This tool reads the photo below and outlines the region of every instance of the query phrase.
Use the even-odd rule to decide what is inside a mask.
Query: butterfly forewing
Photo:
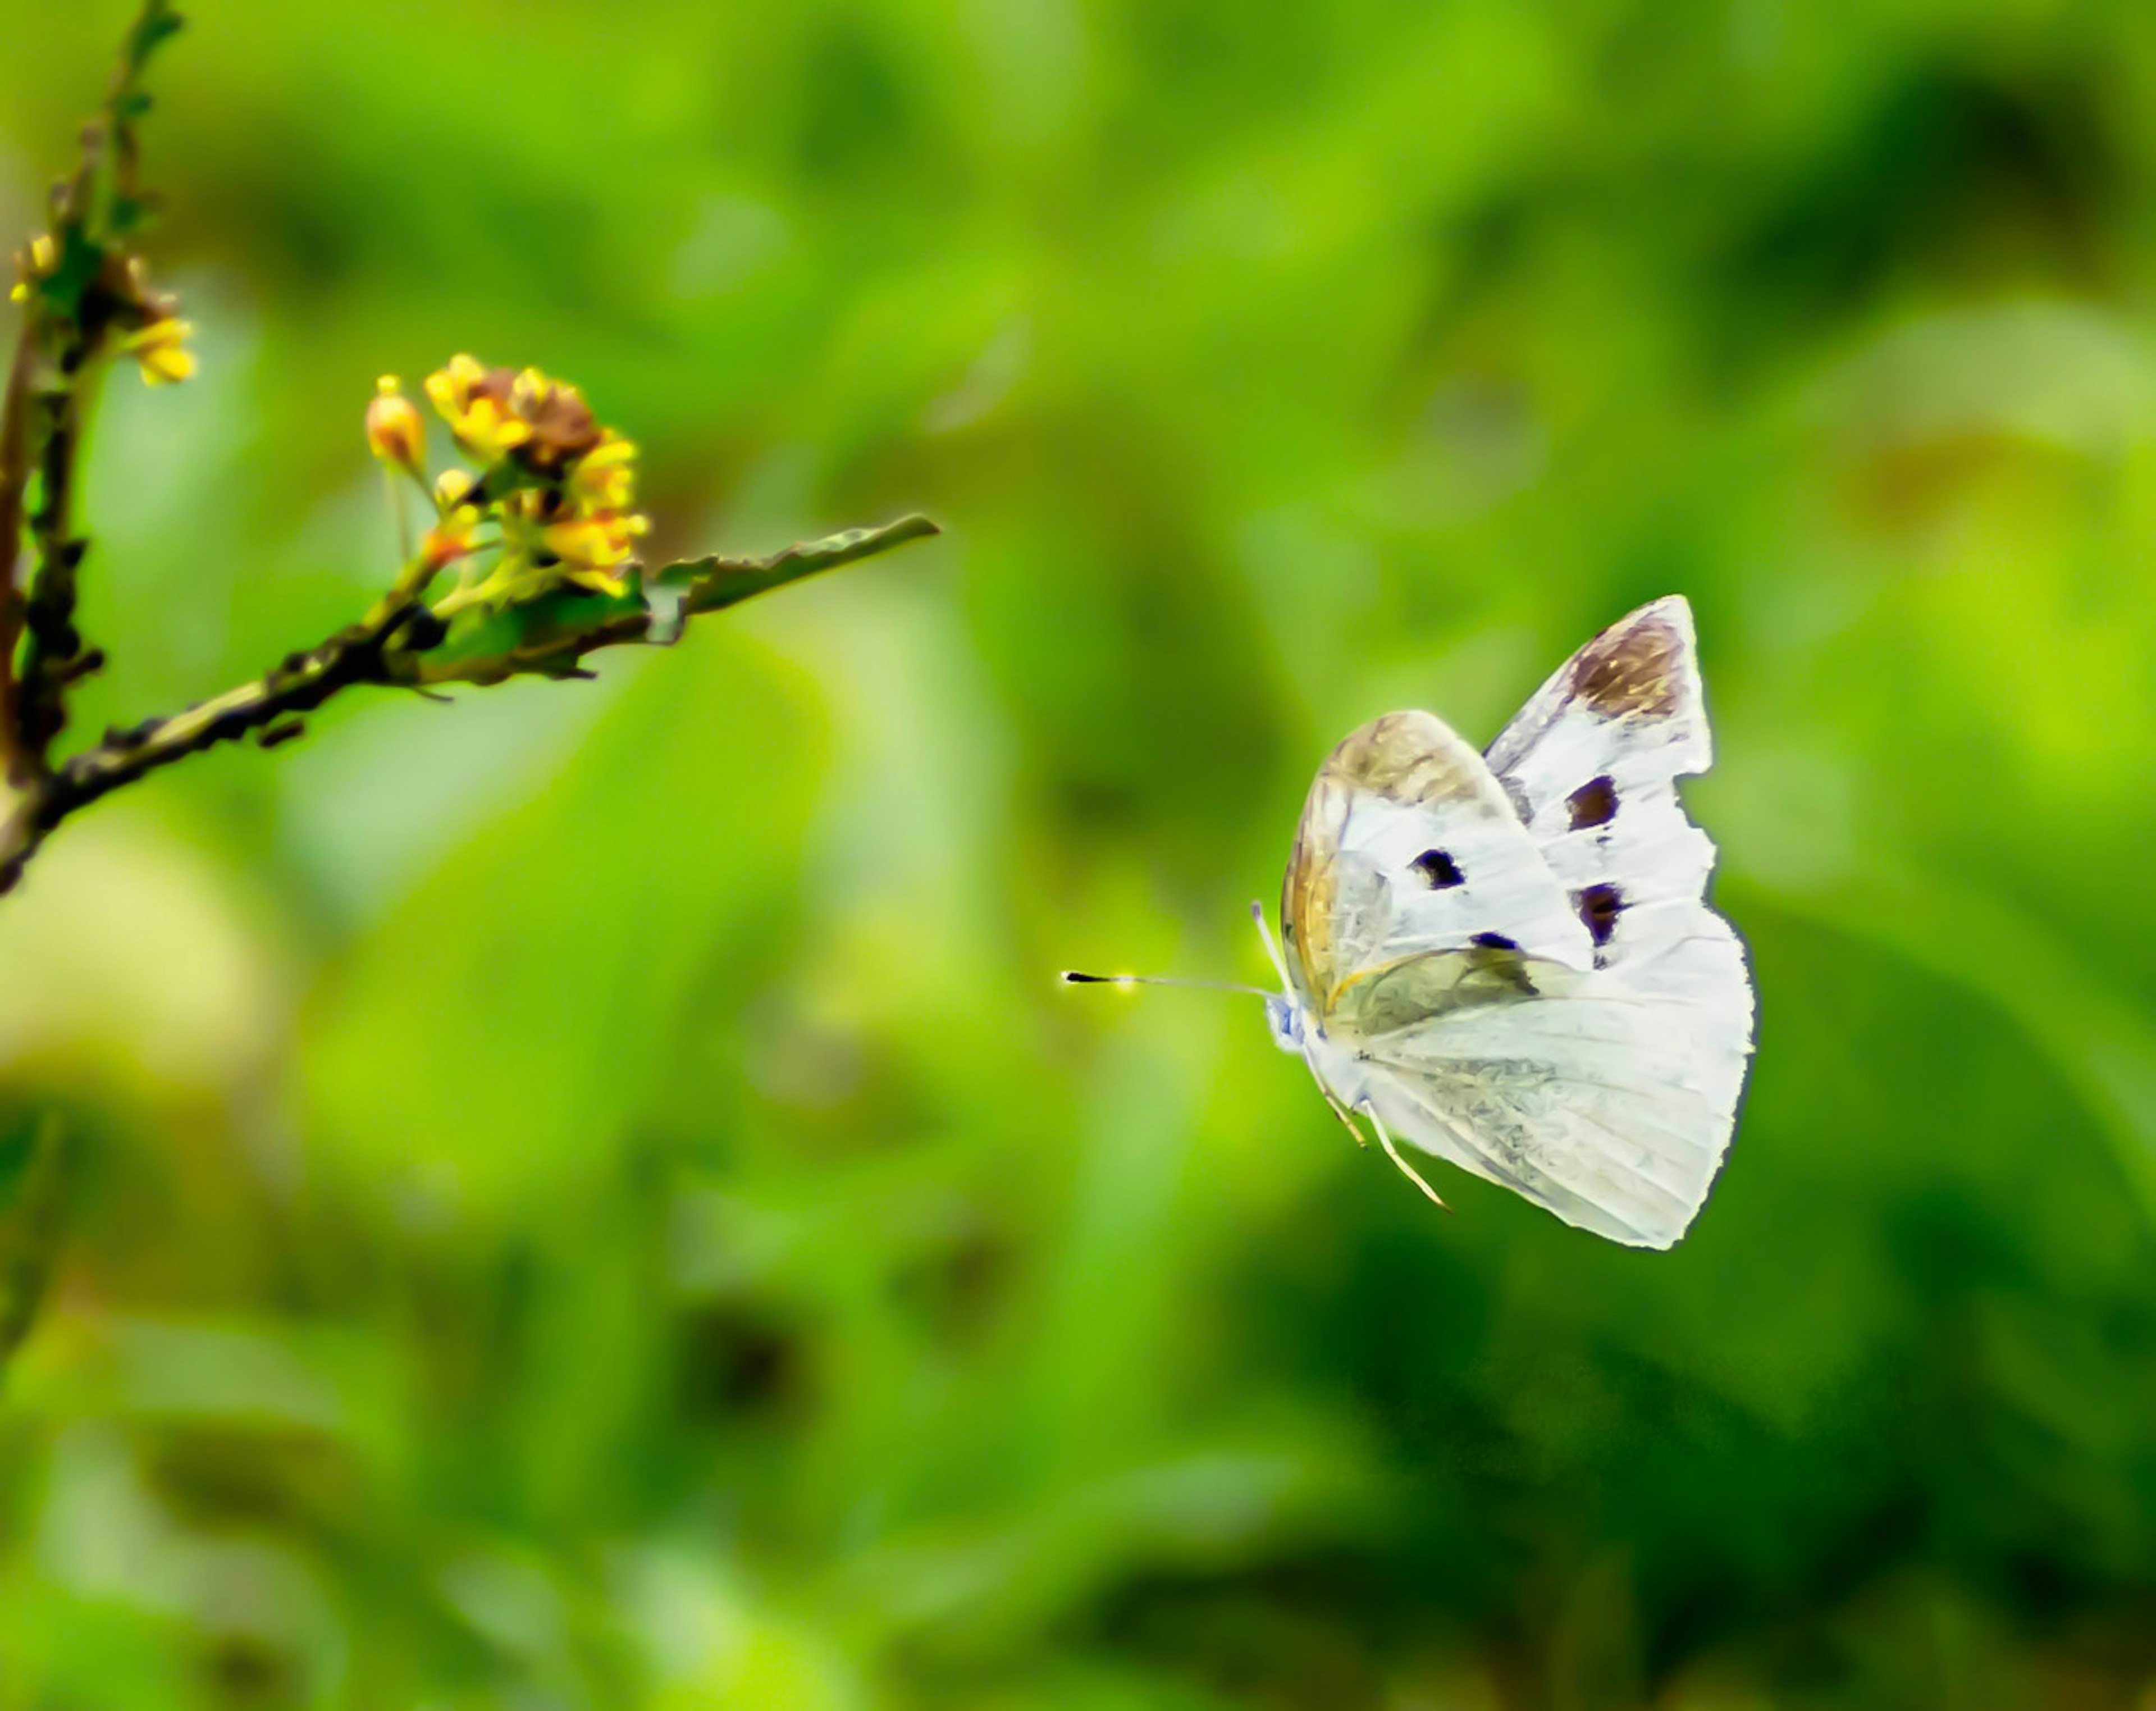
[[[1538,856],[1509,799],[1479,753],[1432,714],[1407,712],[1383,716],[1349,735],[1322,766],[1307,800],[1286,878],[1281,914],[1291,974],[1306,1003],[1322,1014],[1335,1009],[1356,982],[1414,957],[1476,950],[1585,967],[1592,961],[1589,936]]]
[[[1488,762],[1510,793],[1552,873],[1570,894],[1604,967],[1636,963],[1666,943],[1696,930],[1715,850],[1706,835],[1691,824],[1677,796],[1676,778],[1707,769],[1712,754],[1688,605],[1672,596],[1640,609],[1591,640],[1559,668],[1490,747]]]

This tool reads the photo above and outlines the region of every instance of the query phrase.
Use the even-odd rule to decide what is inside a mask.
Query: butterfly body
[[[1361,1042],[1351,1034],[1328,1035],[1313,1011],[1297,1005],[1291,996],[1278,995],[1268,997],[1268,1015],[1278,1047],[1303,1058],[1321,1086],[1341,1105],[1350,1111],[1361,1107],[1368,1096],[1368,1078],[1362,1069]]]
[[[1336,1108],[1373,1120],[1390,1150],[1393,1135],[1518,1192],[1568,1221],[1627,1245],[1668,1247],[1696,1215],[1726,1151],[1751,1047],[1753,996],[1740,941],[1704,900],[1714,849],[1678,802],[1676,778],[1707,769],[1712,756],[1687,606],[1675,596],[1640,609],[1587,644],[1550,679],[1483,755],[1429,712],[1389,713],[1353,732],[1327,759],[1312,788],[1287,868],[1281,907],[1286,991],[1267,1000],[1276,1042],[1301,1055]]]

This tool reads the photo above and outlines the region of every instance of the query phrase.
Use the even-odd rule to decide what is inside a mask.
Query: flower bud
[[[424,422],[416,407],[401,394],[397,377],[383,376],[377,382],[377,396],[370,402],[365,414],[365,434],[371,452],[387,465],[403,470],[423,481],[425,452]]]
[[[475,550],[477,513],[470,507],[459,507],[425,532],[421,542],[420,556],[430,571],[437,571]]]

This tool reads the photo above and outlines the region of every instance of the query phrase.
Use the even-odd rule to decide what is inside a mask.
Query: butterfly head
[[[1288,994],[1271,993],[1265,995],[1266,1014],[1276,1046],[1291,1054],[1302,1055],[1306,1052],[1305,1026],[1307,1012]]]

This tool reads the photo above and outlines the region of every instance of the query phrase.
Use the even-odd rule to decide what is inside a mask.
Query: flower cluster
[[[617,597],[626,590],[623,573],[648,520],[633,511],[635,446],[597,420],[577,388],[531,369],[490,368],[461,353],[424,383],[427,397],[477,471],[454,466],[438,474],[429,488],[437,516],[419,550],[430,571],[497,549],[501,556],[484,577],[468,573],[459,604],[513,604],[566,583]],[[369,448],[386,464],[425,484],[425,422],[393,377],[384,377],[366,415]]]

